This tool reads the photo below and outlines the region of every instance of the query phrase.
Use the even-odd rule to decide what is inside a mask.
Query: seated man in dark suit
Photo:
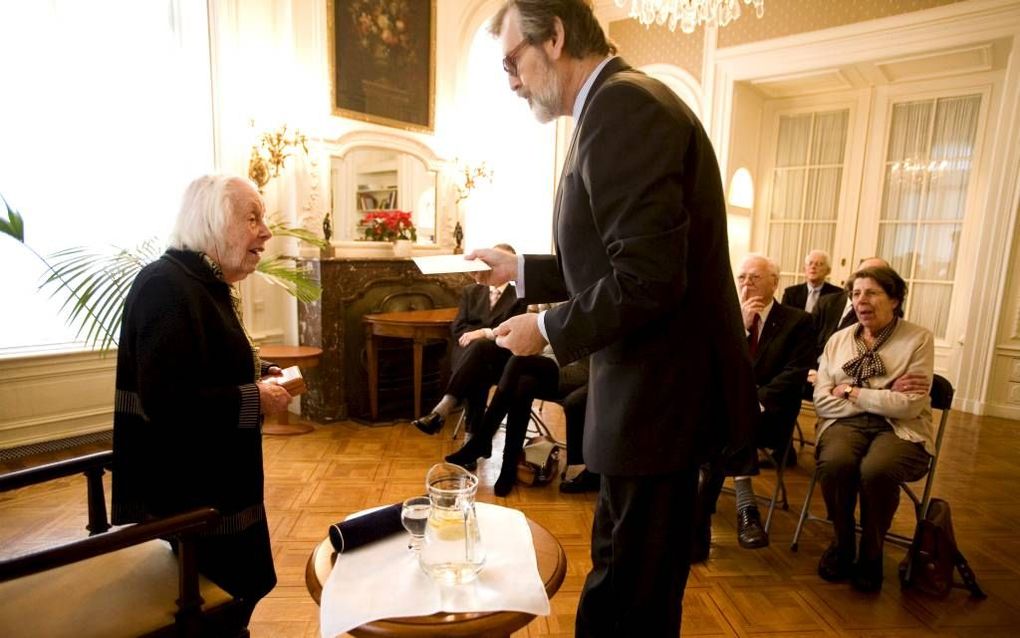
[[[786,287],[782,297],[783,304],[811,313],[821,298],[825,296],[842,292],[842,288],[827,282],[826,278],[831,271],[830,255],[825,251],[816,249],[809,252],[805,258],[804,265],[805,282]]]
[[[499,381],[504,365],[511,355],[509,351],[496,345],[492,329],[507,319],[526,311],[528,305],[517,297],[514,286],[508,283],[498,287],[470,284],[463,289],[457,315],[450,327],[455,343],[451,356],[452,375],[442,398],[429,414],[419,417],[412,422],[418,429],[428,434],[435,434],[440,430],[450,412],[464,401],[467,432],[472,432],[484,413],[489,388]],[[509,244],[498,244],[493,248],[512,254],[517,254]]]
[[[742,263],[738,276],[738,286],[744,323],[752,358],[760,412],[755,428],[755,443],[758,448],[785,449],[800,409],[801,389],[807,370],[813,363],[814,336],[811,316],[805,312],[777,303],[774,298],[779,278],[779,270],[775,262],[761,255],[749,255]],[[736,496],[739,545],[752,549],[768,546],[768,537],[762,525],[751,483],[751,476],[736,476],[734,480]],[[706,479],[702,497],[699,526],[695,531],[695,550],[691,560],[704,560],[707,556],[710,537],[710,517],[723,484],[723,472],[716,469]]]

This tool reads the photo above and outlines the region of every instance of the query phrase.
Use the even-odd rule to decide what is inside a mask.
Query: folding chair
[[[914,504],[916,520],[920,521],[926,513],[934,483],[935,471],[941,450],[943,438],[955,391],[948,380],[938,374],[934,375],[930,393],[932,408],[941,412],[935,440],[935,452],[929,460],[929,466],[921,498],[917,496],[907,483],[899,484]],[[807,520],[829,522],[827,519],[811,514],[809,509],[818,476],[817,468],[812,474],[808,489],[791,545],[791,551],[797,551],[799,538],[804,524]],[[890,532],[885,535],[888,542],[904,547],[910,547],[913,538]],[[856,531],[860,532],[859,524]]]

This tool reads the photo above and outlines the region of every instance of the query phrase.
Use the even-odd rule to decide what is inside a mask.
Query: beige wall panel
[[[717,46],[723,48],[844,25],[947,5],[962,0],[766,0],[764,17],[760,19],[755,18],[753,7],[742,6],[742,17],[719,30]]]
[[[699,28],[692,34],[684,34],[680,31],[672,32],[666,27],[653,26],[649,28],[640,25],[636,20],[627,19],[613,22],[609,24],[609,35],[619,48],[620,55],[630,64],[636,67],[659,63],[666,63],[678,66],[689,73],[700,83],[702,78],[704,39],[704,30]]]

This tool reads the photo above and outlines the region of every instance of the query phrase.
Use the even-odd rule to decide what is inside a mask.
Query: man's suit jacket
[[[460,336],[467,332],[483,328],[493,328],[512,316],[527,312],[527,302],[517,298],[514,286],[507,286],[494,307],[490,308],[489,286],[469,283],[462,291],[457,314],[451,325],[453,340],[452,365],[455,369],[459,364],[464,350],[456,343]]]
[[[807,300],[808,294],[808,287],[806,281],[802,283],[786,287],[784,290],[781,303],[804,311]],[[819,302],[824,296],[842,292],[843,289],[828,282],[823,282],[819,297]]]
[[[550,343],[561,366],[591,353],[588,406],[585,421],[583,454],[587,467],[597,473],[629,476],[683,472],[725,445],[731,450],[750,447],[756,405],[750,361],[728,257],[725,208],[719,170],[709,138],[695,116],[667,87],[613,58],[598,75],[586,100],[564,163],[554,211],[554,255],[525,256],[523,293],[531,303],[570,299],[546,312],[544,320]]]
[[[812,313],[815,325],[816,340],[815,359],[820,356],[829,338],[836,332],[843,317],[847,298],[845,294],[830,295],[820,298]],[[852,318],[852,324],[857,322],[855,313]]]
[[[758,401],[765,410],[760,416],[760,422],[756,430],[756,444],[760,447],[779,448],[786,444],[801,405],[802,390],[807,371],[815,365],[815,342],[813,317],[805,311],[774,303],[760,334],[757,352],[752,358]]]

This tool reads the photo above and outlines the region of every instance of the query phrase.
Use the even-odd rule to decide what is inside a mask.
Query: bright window
[[[44,255],[72,246],[109,244],[130,247],[152,236],[167,237],[185,186],[192,178],[213,169],[212,107],[206,3],[189,1],[79,0],[52,0],[45,2],[0,2],[0,141],[0,194],[25,217],[27,244]],[[2,290],[4,312],[0,314],[0,354],[75,347],[73,331],[65,327],[58,303],[36,289],[45,271],[40,261],[6,235],[0,235],[0,270],[6,273]]]

